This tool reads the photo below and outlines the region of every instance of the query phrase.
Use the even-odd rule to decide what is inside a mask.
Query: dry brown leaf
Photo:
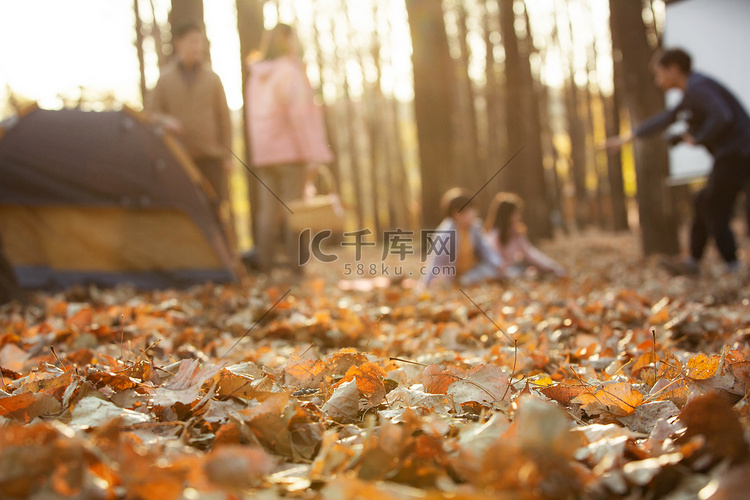
[[[342,382],[356,379],[358,389],[361,394],[368,402],[368,406],[376,406],[382,402],[385,396],[385,388],[383,380],[387,373],[377,364],[368,362],[360,366],[353,366],[348,369],[342,380]]]
[[[606,412],[618,416],[632,415],[643,400],[642,394],[633,388],[631,384],[626,382],[616,382],[618,383],[608,384],[599,389],[592,388],[588,391],[578,396],[571,401],[573,403],[582,405],[582,409],[590,415],[598,415]]]
[[[424,370],[422,376],[422,382],[425,392],[433,394],[445,394],[449,386],[454,382],[460,379],[459,375],[455,374],[455,369],[450,368],[446,369],[437,364],[429,364]]]
[[[204,466],[208,479],[217,486],[227,488],[231,490],[238,490],[260,485],[264,477],[274,469],[274,463],[272,457],[262,449],[245,446],[227,445],[213,451],[206,456]]]
[[[306,359],[296,360],[291,358],[284,370],[285,378],[285,385],[293,387],[315,389],[319,388],[325,379],[327,368],[325,361],[318,359]]]
[[[215,377],[222,367],[215,365],[209,365],[201,368],[198,359],[193,360],[184,360],[180,363],[180,367],[177,374],[168,382],[159,387],[155,392],[153,401],[155,406],[168,407],[175,405],[177,403],[188,405],[198,400],[201,396],[201,392],[204,382]]]
[[[455,403],[459,405],[470,402],[476,403],[486,406],[510,397],[511,392],[508,388],[509,381],[508,375],[503,369],[495,365],[488,364],[484,365],[479,365],[466,372],[465,377],[452,383],[447,390],[446,394],[452,397]]]
[[[564,406],[568,407],[573,399],[586,392],[586,388],[582,385],[571,385],[557,384],[557,385],[540,388],[539,391],[549,398],[557,401]]]
[[[704,468],[723,459],[738,461],[746,459],[749,455],[748,446],[744,438],[744,431],[737,415],[723,397],[715,393],[709,393],[691,399],[681,412],[679,418],[687,427],[686,431],[679,441],[686,442],[697,436],[702,436],[705,442],[701,450],[690,458],[697,468]]]
[[[331,418],[338,421],[351,421],[356,420],[359,412],[359,406],[360,392],[358,388],[356,377],[351,380],[343,383],[336,388],[331,396],[321,409]]]

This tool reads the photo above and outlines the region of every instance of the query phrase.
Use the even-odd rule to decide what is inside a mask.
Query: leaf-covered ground
[[[595,235],[561,240],[545,247],[568,268],[571,277],[561,281],[526,278],[509,283],[419,292],[375,278],[341,283],[343,264],[311,267],[305,280],[251,276],[240,286],[198,286],[189,290],[139,293],[129,289],[78,289],[56,294],[34,294],[25,308],[15,304],[0,308],[0,499],[150,499],[331,498],[418,499],[467,498],[744,498],[750,473],[748,388],[750,383],[750,281],[747,276],[724,276],[714,255],[699,278],[669,277],[652,260],[641,259],[634,236]]]

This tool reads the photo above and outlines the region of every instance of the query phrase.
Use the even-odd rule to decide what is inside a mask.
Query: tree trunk
[[[622,53],[623,95],[635,125],[664,108],[664,97],[661,91],[653,84],[649,66],[654,50],[648,43],[646,26],[642,18],[643,2],[630,0],[610,0],[610,19],[614,49]],[[658,137],[637,141],[634,147],[638,193],[639,217],[642,235],[643,252],[647,255],[662,253],[671,255],[679,252],[676,217],[669,190],[665,182],[669,174],[669,168],[666,144]]]
[[[259,47],[264,28],[263,7],[263,0],[236,0],[237,24],[240,46],[240,62],[241,67],[243,98],[242,121],[244,153],[243,157],[246,165],[250,166],[251,158],[248,123],[246,119],[248,110],[244,98],[249,75],[246,58],[251,52]],[[256,210],[259,184],[255,178],[248,172],[246,176],[247,182],[248,199],[250,208],[250,233],[254,242],[258,241],[256,232],[257,224]]]
[[[620,151],[615,151],[607,153],[607,159],[608,177],[612,207],[613,225],[613,231],[625,231],[629,229],[626,200],[624,189],[624,182],[622,168],[622,156]],[[606,134],[608,137],[620,135],[620,116],[618,102],[618,92],[617,88],[611,97],[602,97],[605,111]]]
[[[504,143],[506,139],[502,132],[499,89],[497,70],[498,66],[495,60],[495,46],[493,34],[498,33],[493,23],[494,17],[488,6],[488,2],[496,2],[496,0],[486,0],[483,4],[483,37],[486,48],[485,55],[485,85],[484,89],[486,132],[484,137],[485,151],[483,169],[486,178],[490,178],[497,169],[497,165],[503,149],[508,149]],[[491,186],[498,185],[493,182]]]
[[[350,130],[357,130],[355,139],[360,152],[357,156],[356,170],[361,171],[360,179],[362,190],[358,200],[364,214],[366,223],[371,224],[370,228],[379,239],[382,234],[382,224],[379,203],[383,193],[378,170],[381,154],[381,148],[378,142],[379,128],[375,123],[377,112],[375,108],[378,97],[374,87],[367,80],[362,44],[353,44],[350,48],[353,52],[354,60],[359,68],[362,80],[362,94],[356,106],[352,101],[352,120]],[[353,40],[356,35],[354,25],[351,21],[350,10],[353,4],[344,2],[341,6],[345,13],[349,32],[349,39]]]
[[[203,0],[171,0],[171,9],[168,16],[168,20],[172,29],[174,29],[182,23],[197,23],[202,26],[204,23],[204,13]]]
[[[487,181],[480,168],[475,90],[469,74],[469,62],[471,55],[468,39],[467,16],[466,8],[462,1],[456,6],[457,16],[457,39],[460,49],[460,55],[456,62],[457,88],[456,102],[460,112],[455,113],[454,122],[455,134],[458,141],[454,161],[454,183],[477,189]],[[484,190],[474,200],[474,205],[482,212],[486,211],[492,193]]]
[[[533,46],[528,25],[526,38],[519,40],[515,28],[516,22],[513,1],[499,0],[500,25],[505,55],[506,96],[506,127],[508,135],[509,157],[522,147],[522,153],[508,165],[504,175],[509,182],[508,190],[518,193],[525,201],[525,218],[529,226],[529,235],[532,239],[552,237],[552,229],[549,217],[550,213],[546,192],[546,182],[543,162],[539,105],[529,59]]]
[[[194,23],[201,27],[205,27],[203,0],[171,0],[171,8],[168,14],[168,20],[170,27],[170,33],[173,33],[176,28],[185,23]],[[205,41],[205,50],[204,57],[208,64],[211,64],[210,49],[210,42],[206,36]],[[175,53],[173,46],[171,54]]]
[[[566,116],[571,148],[570,168],[575,190],[575,218],[576,226],[579,230],[590,223],[590,214],[588,208],[588,193],[586,182],[585,132],[580,114],[580,105],[579,90],[571,73],[566,90]]]
[[[149,4],[152,18],[152,23],[149,27],[149,35],[153,38],[154,46],[157,55],[158,65],[159,68],[163,67],[168,61],[168,57],[165,51],[165,44],[163,40],[163,28],[157,20],[156,7],[153,0],[149,0]]]
[[[433,0],[406,0],[406,4],[413,49],[412,57],[414,80],[414,104],[419,150],[422,191],[421,207],[424,227],[435,228],[443,217],[438,208],[443,191],[450,187],[451,171],[451,161],[454,149],[454,139],[452,119],[455,108],[454,99],[456,86],[453,63],[450,56],[441,2]]]
[[[144,41],[143,26],[139,8],[139,0],[133,0],[135,23],[135,30],[136,36],[135,45],[136,45],[140,76],[139,85],[142,105],[145,105],[147,91],[146,84],[145,69],[144,50],[143,45]]]

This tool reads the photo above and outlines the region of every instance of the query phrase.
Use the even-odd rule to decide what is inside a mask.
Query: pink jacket
[[[334,159],[326,137],[322,111],[314,102],[312,89],[306,75],[304,65],[301,61],[290,57],[283,57],[272,60],[265,60],[254,63],[250,66],[250,73],[246,95],[247,121],[249,128],[252,162],[257,167],[276,165],[300,163],[329,163]]]

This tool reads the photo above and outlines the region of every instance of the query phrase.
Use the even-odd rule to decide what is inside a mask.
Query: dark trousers
[[[737,248],[735,238],[730,227],[730,221],[734,211],[736,200],[738,195],[750,178],[750,156],[736,155],[716,160],[705,187],[696,193],[694,200],[695,213],[690,238],[690,254],[696,261],[700,260],[710,237],[714,239],[721,255],[725,262],[732,263],[737,260],[736,252]]]

